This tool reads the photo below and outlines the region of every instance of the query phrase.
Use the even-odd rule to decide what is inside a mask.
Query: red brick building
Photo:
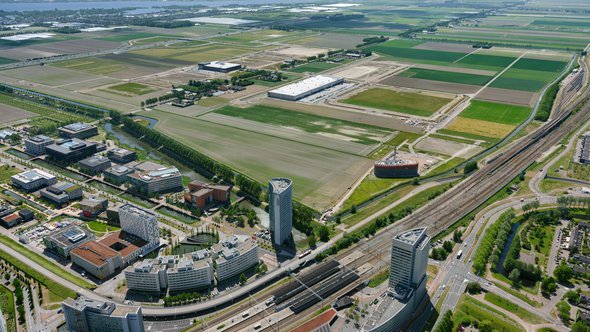
[[[214,202],[227,203],[230,199],[231,186],[226,185],[209,184],[196,180],[189,183],[188,186],[189,192],[185,193],[184,197],[186,204],[202,209]]]

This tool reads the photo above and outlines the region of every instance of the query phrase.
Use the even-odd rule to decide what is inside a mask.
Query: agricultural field
[[[451,99],[419,93],[404,92],[380,88],[373,88],[361,92],[340,102],[355,105],[376,108],[391,111],[413,115],[428,117],[440,109],[451,101]]]
[[[522,58],[493,82],[489,87],[536,92],[540,90],[558,76],[566,66],[566,62],[560,61],[526,58]]]
[[[489,102],[481,101],[476,100],[452,122],[441,133],[451,134],[474,139],[492,140],[502,138],[507,135],[530,115],[531,109],[527,107]]]
[[[292,72],[299,73],[303,73],[307,72],[312,73],[319,73],[329,69],[331,69],[343,64],[344,63],[339,63],[319,62],[312,62],[297,66],[289,70]]]
[[[138,114],[159,119],[156,129],[237,170],[246,174],[263,183],[276,176],[290,177],[294,182],[294,197],[313,208],[321,210],[333,204],[372,164],[371,160],[360,156],[291,140],[202,120],[159,111],[146,111]]]
[[[135,95],[143,95],[154,91],[156,91],[151,88],[145,85],[137,83],[131,82],[108,87],[108,90],[111,90],[126,94]]]
[[[4,104],[0,104],[0,124],[6,124],[15,121],[24,119],[35,116],[36,114],[14,107],[9,106]]]
[[[175,60],[186,64],[184,65],[195,64],[199,62],[219,60],[238,56],[257,51],[261,51],[269,47],[258,47],[234,45],[222,44],[204,44],[200,41],[192,41],[184,43],[178,43],[165,47],[158,47],[142,50],[133,51],[127,54],[142,56],[146,58],[156,59],[159,61]]]
[[[490,76],[479,75],[462,73],[447,71],[433,70],[417,68],[411,68],[398,74],[398,76],[411,78],[445,82],[458,84],[482,86],[489,82],[493,78]]]

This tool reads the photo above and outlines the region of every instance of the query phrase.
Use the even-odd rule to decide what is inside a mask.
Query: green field
[[[125,69],[124,65],[115,61],[97,58],[83,58],[81,59],[77,59],[64,61],[60,62],[52,63],[51,66],[74,70],[82,71],[88,73],[102,75],[120,71]]]
[[[402,72],[397,76],[438,81],[453,83],[482,86],[489,82],[494,77],[488,76],[454,72],[434,70],[418,68],[411,68]]]
[[[480,101],[474,100],[469,107],[460,114],[461,117],[481,120],[505,124],[518,125],[528,118],[532,109],[527,107],[496,103],[492,102]]]
[[[6,321],[7,331],[17,331],[16,326],[16,314],[14,301],[14,297],[11,291],[3,285],[0,285],[0,307],[1,311],[0,315],[3,315]]]
[[[9,165],[1,165],[0,168],[0,183],[6,183],[10,181],[11,176],[12,176],[21,172],[18,169],[10,167]]]
[[[222,60],[257,51],[263,50],[269,47],[252,47],[236,45],[222,44],[205,44],[201,41],[192,41],[184,43],[178,43],[168,46],[164,46],[141,50],[132,51],[127,54],[134,55],[140,55],[147,59],[152,59],[163,62],[173,60],[179,61],[188,64],[194,64],[198,62],[209,61]]]
[[[297,66],[289,70],[292,72],[301,73],[307,72],[316,73],[317,73],[336,67],[344,63],[339,63],[317,62],[311,62],[309,63]]]
[[[397,45],[401,45],[394,40],[374,46],[367,47],[369,50],[393,59],[401,59],[408,60],[412,62],[439,63],[450,63],[458,60],[465,55],[465,53],[428,50],[417,49],[397,46]]]
[[[158,119],[157,130],[253,178],[263,184],[273,177],[287,177],[293,180],[293,196],[309,206],[320,210],[334,203],[366,170],[373,162],[369,159],[357,155],[281,137],[283,128],[274,125],[276,135],[264,134],[257,130],[250,130],[244,126],[236,127],[205,121],[200,118],[188,117],[160,111],[147,111],[139,114]],[[338,144],[359,144],[339,140]],[[301,129],[301,136],[311,136]],[[308,140],[317,140],[321,138],[312,137]],[[225,111],[234,112],[231,108]],[[217,116],[216,112],[210,114]],[[273,126],[261,123],[265,126]],[[354,127],[356,131],[360,127]]]
[[[487,320],[491,322],[495,330],[509,332],[526,331],[523,327],[515,321],[506,315],[479,301],[467,295],[463,295],[455,309],[453,316],[453,318],[456,328],[464,318],[468,318],[472,320],[483,321]]]
[[[153,92],[156,91],[151,88],[145,85],[137,83],[131,82],[127,83],[124,83],[119,85],[111,86],[107,89],[131,94],[136,95],[141,95]]]
[[[567,63],[562,61],[546,60],[540,59],[522,58],[510,68],[531,70],[540,71],[545,71],[557,73],[562,71],[565,67]]]
[[[486,293],[484,297],[485,300],[514,314],[525,321],[532,324],[540,324],[545,322],[542,318],[524,309],[518,305],[504,298],[493,293]]]
[[[344,203],[342,207],[344,210],[348,209],[352,206],[356,206],[385,191],[391,188],[404,182],[409,181],[408,179],[392,179],[378,178],[372,173],[366,176],[361,183],[355,189],[351,195]]]
[[[138,33],[124,34],[116,34],[112,36],[95,38],[99,40],[100,40],[116,42],[126,42],[132,40],[147,38],[158,37],[162,35],[152,33],[144,32],[136,32]],[[175,38],[172,36],[170,36],[170,38]]]
[[[456,62],[456,63],[463,64],[494,67],[500,68],[504,68],[511,64],[517,57],[500,56],[488,55],[484,54],[480,54],[474,53],[476,54],[471,54],[467,56]]]
[[[417,93],[401,92],[380,88],[375,88],[363,91],[341,102],[354,105],[370,107],[403,113],[421,116],[429,116],[451,101],[451,99],[426,95]]]
[[[1,57],[0,58],[0,65],[3,65],[16,62],[18,61],[12,59]]]
[[[231,106],[226,106],[215,111],[215,113],[278,126],[293,127],[297,128],[309,133],[324,133],[347,136],[350,140],[358,143],[370,145],[379,143],[378,137],[384,137],[390,133],[387,129],[341,120],[319,116],[307,113],[261,105],[258,105],[244,109]]]

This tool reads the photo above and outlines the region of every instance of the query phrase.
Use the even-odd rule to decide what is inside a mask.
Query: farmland
[[[512,105],[480,101],[472,101],[471,105],[466,110],[461,113],[461,117],[512,125],[517,125],[524,121],[529,116],[531,109],[527,107],[516,106]]]
[[[159,47],[142,50],[133,51],[128,54],[143,56],[149,58],[155,58],[164,61],[170,59],[184,62],[187,64],[192,64],[204,61],[213,61],[237,56],[256,51],[264,50],[266,47],[256,47],[221,44],[207,44],[203,45],[203,42],[198,42],[193,41],[189,42],[175,44],[168,47]]]
[[[126,93],[134,95],[141,95],[149,93],[154,91],[154,90],[147,86],[142,84],[136,83],[130,82],[132,83],[125,83],[118,85],[112,86],[107,89],[125,93]]]
[[[401,92],[382,88],[374,88],[363,91],[343,101],[344,103],[381,109],[414,115],[423,116],[429,116],[451,101],[447,98],[437,97],[420,93]]]
[[[354,155],[303,143],[201,120],[159,111],[148,111],[139,114],[153,117],[159,120],[156,129],[185,144],[262,182],[268,181],[270,177],[285,176],[294,180],[294,197],[313,208],[321,209],[330,205],[355,181],[361,176],[372,163],[369,159]]]
[[[417,68],[411,68],[399,74],[398,76],[418,79],[422,79],[445,82],[462,84],[471,85],[483,86],[493,78],[489,76],[462,73],[447,71],[433,70]]]
[[[320,62],[311,62],[298,66],[297,66],[290,70],[290,71],[298,73],[302,73],[306,72],[317,73],[336,67],[340,65],[341,64],[336,63]]]

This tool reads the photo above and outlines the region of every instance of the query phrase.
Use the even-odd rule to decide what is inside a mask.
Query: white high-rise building
[[[126,232],[134,235],[148,242],[147,246],[142,247],[142,254],[146,254],[155,249],[160,245],[160,241],[158,223],[156,215],[148,211],[129,204],[125,204],[119,208],[119,214],[121,229]]]
[[[75,300],[70,298],[61,303],[67,325],[68,331],[73,332],[97,332],[101,331],[116,332],[144,332],[143,317],[141,307],[137,306],[120,305],[110,302],[106,302],[88,299],[82,296]]]
[[[268,194],[269,192],[269,213],[270,221],[269,226],[274,245],[282,245],[284,241],[290,237],[292,229],[292,180],[285,178],[273,178],[269,183]]]

